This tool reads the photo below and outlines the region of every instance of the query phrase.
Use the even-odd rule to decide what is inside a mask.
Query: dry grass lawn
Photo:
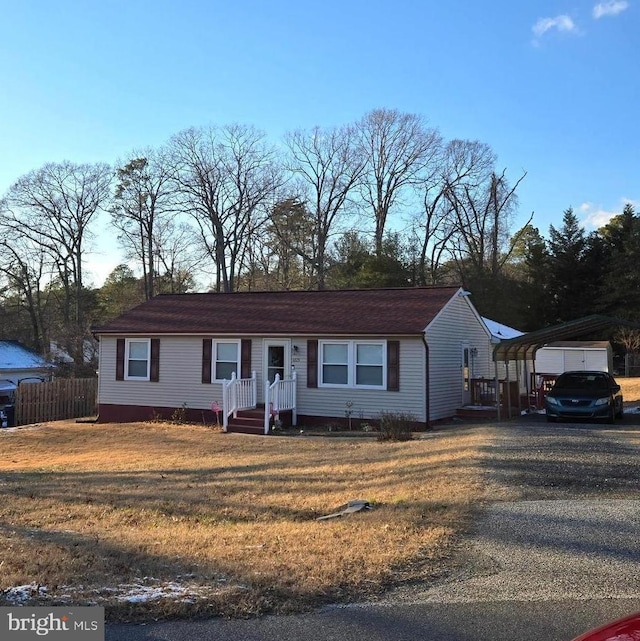
[[[300,437],[252,437],[220,434],[204,427],[161,424],[82,424],[59,422],[32,429],[0,432],[0,603],[105,604],[111,621],[184,616],[246,616],[267,612],[289,612],[324,603],[361,597],[405,581],[432,577],[439,573],[450,542],[466,523],[474,504],[483,497],[479,452],[485,441],[483,432],[443,432],[405,443],[380,443],[373,439],[337,439]],[[366,499],[375,506],[373,510],[330,521],[314,520],[352,499]]]
[[[629,378],[619,377],[615,381],[621,386],[624,402],[636,402],[640,401],[640,377]]]

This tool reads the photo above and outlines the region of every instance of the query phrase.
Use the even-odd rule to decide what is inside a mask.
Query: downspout
[[[430,401],[429,397],[430,389],[429,366],[429,348],[427,343],[425,334],[422,332],[422,338],[425,349],[425,396],[424,394],[425,402],[425,425],[428,430],[431,427],[429,409],[430,411]]]

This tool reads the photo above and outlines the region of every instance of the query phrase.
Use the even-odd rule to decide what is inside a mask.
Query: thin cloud
[[[608,16],[615,16],[623,12],[629,7],[629,3],[625,0],[607,0],[607,1],[599,3],[593,7],[592,15],[594,19],[599,19]]]
[[[548,31],[554,29],[560,32],[577,32],[577,27],[569,15],[560,15],[552,18],[542,18],[537,21],[532,28],[534,35],[538,38],[544,35]]]
[[[580,217],[580,224],[587,230],[597,230],[609,223],[612,218],[621,214],[625,205],[629,203],[635,206],[637,202],[630,199],[622,198],[620,201],[620,208],[616,211],[611,211],[590,202],[584,202],[579,207]]]

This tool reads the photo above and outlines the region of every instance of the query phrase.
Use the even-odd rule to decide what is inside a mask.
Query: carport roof
[[[615,326],[624,326],[640,330],[640,324],[616,318],[600,315],[591,315],[564,323],[527,333],[521,336],[501,341],[493,350],[493,361],[529,360],[533,359],[537,350],[551,342],[571,339],[590,334],[597,331]]]

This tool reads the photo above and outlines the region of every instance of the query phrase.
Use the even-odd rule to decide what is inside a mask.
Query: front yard
[[[441,571],[453,538],[464,528],[473,505],[484,497],[479,452],[485,441],[484,430],[426,434],[423,439],[402,443],[380,443],[373,439],[333,439],[304,437],[253,437],[219,434],[205,427],[139,423],[125,425],[60,422],[0,433],[0,604],[105,604],[110,621],[187,616],[247,616],[268,612],[290,612],[325,603],[362,597],[405,581],[433,577]],[[372,510],[328,521],[315,521],[351,499],[365,499],[374,505]]]

